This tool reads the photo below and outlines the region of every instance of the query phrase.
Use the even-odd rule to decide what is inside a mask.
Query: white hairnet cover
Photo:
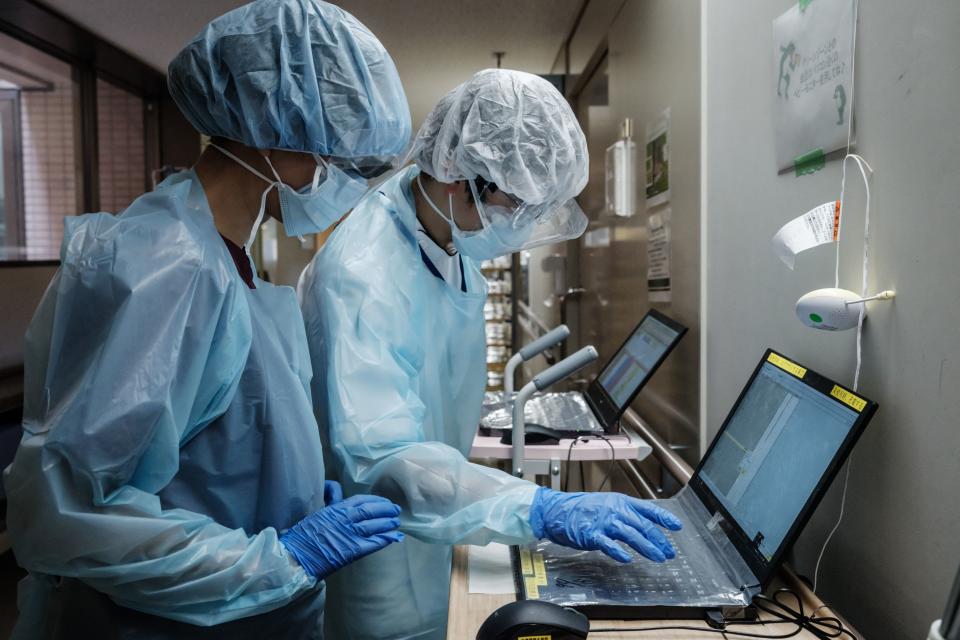
[[[411,131],[409,108],[395,65],[378,39],[354,17],[336,6],[317,0],[258,0],[227,13],[209,23],[168,65],[168,88],[182,113],[198,131],[211,136],[220,136],[258,148],[284,149],[345,158],[399,154],[408,144]]]
[[[531,204],[566,201],[577,195],[587,184],[589,162],[586,139],[569,105],[557,89],[542,77],[519,71],[502,69],[482,70],[445,96],[429,114],[417,135],[410,154],[422,170],[440,181],[448,183],[479,176],[494,183],[507,192]]]

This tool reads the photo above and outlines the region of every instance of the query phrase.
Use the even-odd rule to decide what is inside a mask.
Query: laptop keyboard
[[[743,593],[730,580],[712,557],[692,539],[696,534],[684,529],[680,532],[664,532],[678,552],[676,557],[663,563],[652,562],[633,552],[634,560],[626,564],[619,563],[598,552],[579,551],[543,541],[520,549],[522,567],[524,550],[530,554],[530,566],[536,568],[539,563],[544,569],[545,577],[531,595],[529,583],[525,580],[526,596],[568,606],[605,604],[623,606],[743,606],[747,601]]]
[[[536,396],[527,401],[525,408],[525,420],[527,424],[535,424],[562,431],[599,432],[604,431],[587,404],[582,394],[574,392],[548,393]],[[498,402],[485,404],[481,422],[482,426],[489,429],[512,429],[512,404],[500,398]]]
[[[630,570],[612,580],[607,566],[598,564],[568,576],[558,577],[554,581],[556,586],[561,588],[590,587],[596,594],[606,598],[644,599],[650,594],[656,594],[660,597],[681,600],[689,599],[698,600],[708,596],[710,588],[695,569],[688,556],[682,549],[678,548],[676,557],[664,563],[651,562],[639,556],[629,566]],[[668,534],[675,548],[677,548],[676,541]]]

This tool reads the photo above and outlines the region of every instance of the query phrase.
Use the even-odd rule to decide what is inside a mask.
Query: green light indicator
[[[822,323],[823,321],[822,317],[815,313],[810,313],[809,316],[810,320],[817,323]]]

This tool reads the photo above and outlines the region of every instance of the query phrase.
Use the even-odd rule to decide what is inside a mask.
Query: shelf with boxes
[[[511,260],[509,255],[482,262],[481,269],[488,284],[488,297],[484,307],[484,314],[486,334],[487,391],[498,391],[503,389],[504,369],[512,350],[513,326],[512,279]]]

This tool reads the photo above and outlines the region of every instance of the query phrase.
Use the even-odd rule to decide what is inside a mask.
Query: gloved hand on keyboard
[[[536,492],[530,513],[530,523],[537,538],[546,538],[555,543],[582,550],[599,550],[614,559],[626,563],[633,558],[618,542],[625,543],[644,557],[659,563],[676,556],[675,549],[659,527],[676,531],[682,529],[682,524],[673,514],[650,501],[636,499],[622,494],[606,492],[590,493],[566,493],[540,487]]]

